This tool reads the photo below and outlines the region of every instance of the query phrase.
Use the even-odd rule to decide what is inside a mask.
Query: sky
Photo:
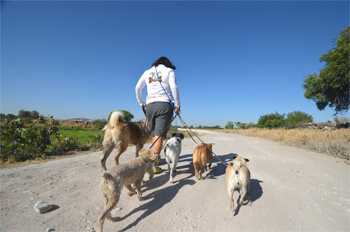
[[[334,120],[334,109],[327,108],[322,111],[318,110],[315,103],[305,98],[303,86],[304,80],[308,75],[319,72],[325,64],[319,62],[319,57],[335,47],[335,40],[349,24],[349,1],[343,1],[1,1],[1,113],[17,115],[20,110],[35,110],[45,117],[49,115],[60,120],[74,118],[107,119],[112,110],[126,110],[134,115],[134,122],[142,119],[144,115],[136,99],[135,86],[144,71],[150,68],[152,63],[162,56],[167,56],[176,67],[175,71],[181,104],[181,115],[186,124],[196,126],[225,126],[228,122],[257,123],[261,116],[272,113],[287,114],[296,111],[301,111],[312,116],[315,122]],[[173,124],[181,127],[181,122],[176,119]],[[143,89],[143,100],[146,96],[146,88]]]

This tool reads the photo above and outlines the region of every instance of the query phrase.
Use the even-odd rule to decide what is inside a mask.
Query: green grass
[[[59,131],[61,134],[61,140],[64,140],[64,138],[68,137],[76,139],[78,141],[83,144],[91,142],[95,140],[95,135],[101,135],[102,131],[100,130],[95,129],[79,128],[63,127],[59,127]]]

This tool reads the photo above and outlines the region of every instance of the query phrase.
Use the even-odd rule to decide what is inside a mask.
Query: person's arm
[[[169,76],[169,84],[172,94],[173,98],[174,96],[175,106],[175,113],[178,113],[180,109],[180,101],[179,94],[176,82],[176,77],[174,71],[170,71]]]
[[[144,106],[146,105],[142,100],[142,91],[146,84],[145,79],[144,81],[143,75],[142,75],[137,84],[135,88],[136,96],[138,102],[140,106]]]

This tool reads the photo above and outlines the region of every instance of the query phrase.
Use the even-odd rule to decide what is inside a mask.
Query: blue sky
[[[1,1],[1,113],[17,115],[19,110],[35,110],[44,115],[52,115],[58,119],[81,117],[92,119],[107,118],[110,112],[117,109],[127,110],[135,116],[134,121],[143,118],[143,113],[136,100],[135,85],[142,74],[159,56],[167,56],[177,68],[176,73],[181,102],[181,116],[189,126],[225,126],[228,121],[257,122],[260,116],[275,112],[287,114],[294,111],[301,111],[313,116],[315,123],[334,119],[332,109],[318,110],[315,103],[304,98],[303,81],[308,75],[318,71],[325,65],[319,62],[319,57],[334,48],[334,41],[349,24],[349,1],[247,1],[202,1],[176,1],[172,2],[154,1],[101,1]]]

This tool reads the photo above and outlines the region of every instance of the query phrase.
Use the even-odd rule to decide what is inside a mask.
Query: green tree
[[[33,110],[32,112],[31,110],[30,117],[32,119],[39,119],[40,117],[39,113],[37,111]]]
[[[225,129],[233,129],[234,127],[234,125],[232,121],[228,121],[227,125],[226,123]]]
[[[312,116],[300,111],[293,111],[295,112],[288,113],[286,119],[286,127],[289,128],[295,128],[300,126],[301,124],[306,123],[313,122],[313,118]]]
[[[275,128],[279,128],[284,127],[285,123],[285,114],[280,114],[276,112],[276,113],[267,114],[260,117],[258,121],[257,126],[260,128],[268,128],[270,129]]]
[[[316,102],[316,105],[319,110],[324,110],[327,106],[335,109],[335,115],[339,113],[346,113],[349,109],[349,91],[350,79],[349,74],[350,64],[349,60],[350,44],[350,25],[345,30],[341,32],[339,37],[336,41],[336,44],[334,48],[326,54],[322,55],[319,59],[320,62],[325,62],[325,67],[320,70],[319,74],[315,73],[308,76],[304,81],[303,89],[305,90],[304,95],[306,98]]]
[[[236,127],[237,127],[241,129],[246,129],[247,125],[246,123],[236,122],[235,121]]]
[[[117,110],[120,111],[124,114],[124,120],[127,122],[131,122],[131,121],[134,117],[135,116],[128,111],[124,110]],[[109,122],[110,117],[113,112],[114,111],[112,111],[109,116],[108,119]]]
[[[23,120],[24,119],[30,119],[31,113],[30,111],[26,111],[22,109],[18,112],[18,117]]]
[[[7,117],[6,115],[7,120],[11,121],[12,120],[16,119],[18,117],[16,115],[12,114],[7,114]]]

